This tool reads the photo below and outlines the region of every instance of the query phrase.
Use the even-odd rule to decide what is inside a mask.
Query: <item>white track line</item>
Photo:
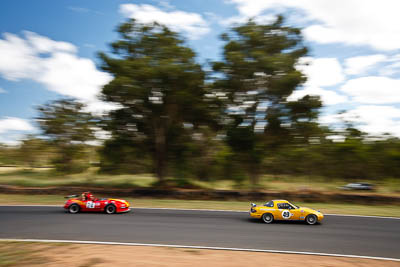
[[[361,215],[357,215],[341,214],[323,214],[326,215],[331,216],[335,216],[352,217],[357,217],[374,218],[387,219],[391,219],[400,220],[400,217],[396,217],[380,216],[373,216]]]
[[[159,244],[139,243],[117,242],[88,241],[72,240],[58,240],[36,239],[6,239],[0,238],[0,241],[7,242],[30,242],[53,243],[61,243],[84,244],[112,245],[135,246],[160,247],[181,248],[199,249],[220,250],[236,251],[259,252],[271,253],[294,254],[304,255],[325,256],[337,257],[356,258],[378,260],[393,261],[400,262],[400,259],[395,258],[379,257],[370,256],[354,255],[339,254],[323,253],[313,252],[295,251],[277,250],[251,249],[241,248],[219,247],[200,246],[180,245]]]
[[[197,211],[218,212],[229,212],[244,213],[248,213],[248,211],[229,210],[207,209],[193,209],[171,208],[165,208],[143,207],[132,207],[132,210],[139,209],[161,210],[168,210],[189,211]],[[359,217],[370,218],[391,219],[400,220],[400,217],[377,216],[358,215],[344,214],[323,214],[326,216],[331,216],[352,217]],[[0,204],[0,207],[53,207],[61,207],[64,205],[25,205],[21,204],[9,205],[4,204],[4,205]]]
[[[36,205],[20,204],[0,204],[0,207],[62,207],[62,205]]]

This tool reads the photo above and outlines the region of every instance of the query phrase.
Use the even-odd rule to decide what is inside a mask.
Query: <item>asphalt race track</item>
[[[22,207],[0,206],[0,238],[76,240],[102,241],[204,246],[283,250],[324,253],[344,254],[379,257],[400,258],[400,220],[393,219],[339,216],[326,216],[322,224],[310,226],[300,222],[278,222],[268,225],[258,220],[251,219],[247,213],[233,212],[199,211],[152,209],[133,209],[130,213],[109,215],[100,213],[91,213],[71,214],[65,213],[61,207]]]

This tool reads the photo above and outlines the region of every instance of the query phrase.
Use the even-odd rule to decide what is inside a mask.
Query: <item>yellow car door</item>
[[[273,216],[278,220],[299,220],[300,214],[300,210],[298,209],[294,206],[286,202],[281,202],[283,203],[277,203],[278,212],[277,212],[276,216]]]
[[[294,208],[291,204],[291,208],[290,206],[289,211],[291,213],[290,220],[300,220],[301,212],[301,210],[299,208],[295,207]]]

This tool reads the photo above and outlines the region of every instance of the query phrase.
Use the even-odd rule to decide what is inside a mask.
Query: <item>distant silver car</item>
[[[375,190],[374,185],[373,185],[369,183],[355,182],[357,183],[350,183],[344,186],[340,187],[339,188],[339,189],[348,190]]]

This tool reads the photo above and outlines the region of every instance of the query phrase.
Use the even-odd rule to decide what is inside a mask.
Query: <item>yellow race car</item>
[[[271,223],[275,220],[291,220],[304,221],[308,224],[312,225],[323,220],[324,216],[321,212],[310,208],[302,207],[297,206],[292,204],[286,200],[271,200],[262,206],[258,206],[253,203],[251,204],[250,215],[251,217],[260,219],[266,223]]]

